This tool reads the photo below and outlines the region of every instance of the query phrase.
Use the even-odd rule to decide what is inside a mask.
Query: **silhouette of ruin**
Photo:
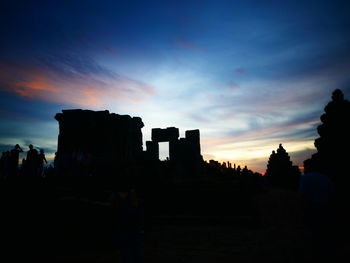
[[[267,178],[269,179],[272,185],[287,189],[291,189],[296,190],[298,185],[299,179],[301,174],[300,173],[298,166],[293,166],[292,162],[288,154],[281,144],[280,144],[277,152],[273,151],[268,161],[266,173]]]
[[[120,167],[124,165],[128,162],[136,162],[141,159],[142,151],[142,134],[141,129],[144,125],[140,117],[131,117],[128,115],[122,115],[111,113],[107,110],[103,111],[96,111],[76,109],[77,110],[64,110],[60,113],[56,114],[55,118],[59,123],[58,145],[56,159],[57,168],[64,174],[75,172],[69,169],[81,160],[81,162],[88,161],[88,174],[93,175],[100,172],[105,172],[105,167]]]
[[[61,174],[70,175],[74,174],[85,175],[89,175],[106,174],[112,166],[116,172],[121,171],[125,172],[125,167],[131,167],[149,161],[159,161],[159,142],[169,142],[169,162],[176,167],[174,177],[185,174],[198,174],[203,160],[200,150],[200,134],[199,130],[189,130],[185,132],[185,138],[179,138],[179,129],[174,127],[163,129],[158,128],[152,129],[152,140],[146,142],[146,150],[143,152],[142,129],[144,125],[141,118],[127,115],[121,115],[104,111],[96,111],[76,109],[72,110],[63,110],[62,113],[57,113],[55,118],[59,123],[58,145],[55,163]]]
[[[324,173],[328,174],[335,182],[338,186],[339,189],[345,187],[344,191],[345,193],[350,182],[350,177],[348,163],[349,165],[349,155],[347,152],[350,147],[350,102],[344,98],[344,94],[341,90],[337,89],[332,93],[332,100],[324,108],[325,113],[320,118],[322,123],[317,128],[318,134],[321,136],[315,140],[314,144],[318,152],[312,156],[313,161],[317,162],[319,167],[322,167]]]
[[[314,144],[317,150],[317,153],[313,154],[311,158],[304,161],[305,164],[312,162],[318,168],[319,172],[326,174],[332,179],[336,186],[335,211],[337,220],[336,224],[340,234],[337,240],[347,240],[350,233],[350,217],[348,212],[348,208],[350,200],[349,188],[350,182],[349,162],[350,136],[350,102],[344,98],[344,94],[341,90],[337,89],[332,92],[332,99],[324,108],[325,113],[321,115],[320,119],[322,123],[317,128],[318,134],[321,136],[315,140]]]
[[[269,224],[275,229],[275,219],[266,214],[272,212],[280,221],[283,214],[289,227],[295,221],[293,215],[293,203],[290,209],[281,196],[284,192],[266,188],[265,178],[243,166],[230,162],[202,161],[199,130],[186,130],[184,138],[180,138],[179,129],[174,127],[152,129],[151,140],[146,142],[143,148],[142,133],[143,123],[141,118],[115,114],[108,111],[65,110],[55,116],[59,124],[58,146],[53,169],[50,176],[40,177],[20,176],[4,181],[0,189],[10,200],[4,211],[6,218],[4,240],[14,237],[9,246],[16,245],[16,251],[26,249],[24,256],[32,261],[41,262],[72,262],[81,255],[90,261],[91,251],[97,255],[114,255],[120,249],[116,243],[116,222],[122,218],[115,214],[110,195],[132,189],[138,198],[135,203],[140,204],[140,223],[145,232],[147,253],[154,250],[154,245],[165,241],[168,236],[174,246],[173,240],[182,244],[190,237],[199,230],[197,247],[205,242],[201,233],[208,233],[208,228],[219,229],[210,233],[217,233],[218,245],[224,234],[238,240],[247,240],[246,232],[254,241],[260,236]],[[269,174],[274,178],[281,179],[281,185],[290,186],[280,177],[274,176],[275,164],[285,168],[294,168],[281,144],[275,155],[281,155],[280,162],[271,160]],[[169,160],[159,161],[159,146],[161,142],[169,142]],[[31,240],[33,236],[46,241],[41,247]],[[132,184],[124,184],[125,176],[129,178]],[[23,221],[23,211],[31,216]],[[181,229],[193,229],[184,235]],[[292,250],[296,241],[290,242]],[[291,232],[298,228],[291,226]],[[111,177],[120,179],[110,181]],[[19,254],[8,252],[11,256]],[[278,209],[287,206],[283,211]],[[285,215],[285,211],[292,212]]]
[[[174,162],[185,161],[190,161],[194,162],[203,160],[201,155],[200,144],[200,134],[199,130],[189,130],[185,132],[185,138],[179,138],[179,129],[174,127],[169,127],[165,129],[156,128],[152,129],[152,141],[147,141],[146,144],[147,148],[147,152],[152,159],[159,160],[159,142],[169,142],[169,160]]]

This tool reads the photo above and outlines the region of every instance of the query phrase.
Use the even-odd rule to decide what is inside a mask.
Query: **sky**
[[[205,160],[229,161],[261,173],[265,171],[269,155],[281,143],[290,155],[294,165],[302,166],[303,162],[315,152],[314,141],[318,136],[316,129],[325,106],[330,100],[332,91],[338,88],[344,92],[346,98],[350,99],[350,3],[346,1],[268,1],[220,1],[165,0],[161,1],[91,1],[87,0],[33,1],[1,1],[0,18],[0,151],[9,150],[18,142],[26,152],[29,144],[44,150],[50,159],[57,148],[58,124],[54,116],[63,109],[73,109],[108,110],[115,113],[141,117],[145,125],[142,130],[144,143],[151,138],[151,128],[178,127],[182,138],[186,130],[200,129],[202,155]]]

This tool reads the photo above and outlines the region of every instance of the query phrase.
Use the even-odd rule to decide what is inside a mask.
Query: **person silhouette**
[[[40,149],[40,152],[38,156],[37,155],[38,160],[37,158],[38,165],[37,163],[38,167],[38,172],[39,176],[43,176],[44,166],[44,160],[47,165],[47,161],[45,156],[44,151],[43,149]]]
[[[138,196],[137,195],[135,189],[125,186],[114,191],[112,199],[115,218],[116,228],[120,253],[120,258],[122,263],[140,263],[144,262],[143,258],[142,249],[142,232],[140,212]]]
[[[19,153],[24,151],[22,149],[19,145],[20,144],[16,144],[12,150],[10,152],[9,170],[9,174],[10,176],[14,176],[18,175],[18,171],[19,157]]]
[[[29,151],[28,149],[26,161],[28,172],[29,175],[33,176],[37,175],[38,161],[38,151],[34,148],[32,144],[29,145]]]
[[[335,211],[334,210],[333,204],[335,196],[335,185],[328,175],[326,175],[321,162],[311,159],[304,161],[304,175],[300,177],[299,192],[303,203],[307,223],[310,229],[313,245],[313,252],[316,258],[322,260],[328,259],[330,260],[334,252],[334,241],[331,236],[333,219]]]
[[[28,171],[27,166],[27,162],[25,158],[24,159],[23,157],[21,166],[19,170],[19,175],[21,176],[25,176],[27,173],[27,169]]]
[[[5,177],[6,171],[6,152],[2,152],[2,154],[0,158],[0,177]]]
[[[1,173],[2,177],[6,179],[9,175],[10,167],[11,159],[10,161],[11,156],[10,155],[10,151],[7,151],[2,153],[1,162]]]

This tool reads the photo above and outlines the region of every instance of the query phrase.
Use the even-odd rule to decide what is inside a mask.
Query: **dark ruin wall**
[[[159,160],[159,142],[169,142],[169,160],[173,162],[189,162],[193,163],[202,161],[200,146],[200,134],[199,130],[189,130],[185,132],[185,138],[179,138],[179,129],[174,127],[169,127],[165,129],[158,128],[152,129],[152,141],[146,141],[147,152],[151,159]]]
[[[70,162],[79,154],[84,156],[84,158],[91,158],[90,162],[95,165],[97,171],[99,166],[103,167],[123,165],[127,162],[137,161],[142,155],[142,133],[141,129],[144,125],[140,117],[131,117],[128,115],[122,115],[111,113],[108,110],[104,111],[78,110],[64,110],[60,113],[56,114],[55,118],[59,123],[58,147],[57,152],[57,165],[61,167]]]
[[[142,132],[141,130],[144,125],[141,118],[124,115],[115,114],[108,111],[96,111],[75,109],[73,110],[64,110],[60,113],[56,114],[55,118],[59,124],[58,146],[55,161],[55,165],[58,169],[59,173],[65,175],[101,175],[112,176],[117,173],[124,174],[141,164],[148,165],[155,164],[160,166],[159,155],[159,142],[169,142],[169,165],[174,167],[164,173],[169,174],[171,170],[177,178],[198,174],[203,161],[200,148],[200,134],[199,130],[190,130],[185,132],[185,138],[179,138],[179,129],[174,127],[163,129],[158,128],[152,129],[152,141],[146,141],[146,151],[143,151]]]

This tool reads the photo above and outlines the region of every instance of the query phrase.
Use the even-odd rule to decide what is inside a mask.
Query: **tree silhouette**
[[[277,148],[277,153],[273,150],[268,161],[266,173],[267,178],[269,179],[272,185],[283,188],[296,190],[298,185],[300,174],[298,167],[293,165],[288,154],[280,143],[278,150]]]

